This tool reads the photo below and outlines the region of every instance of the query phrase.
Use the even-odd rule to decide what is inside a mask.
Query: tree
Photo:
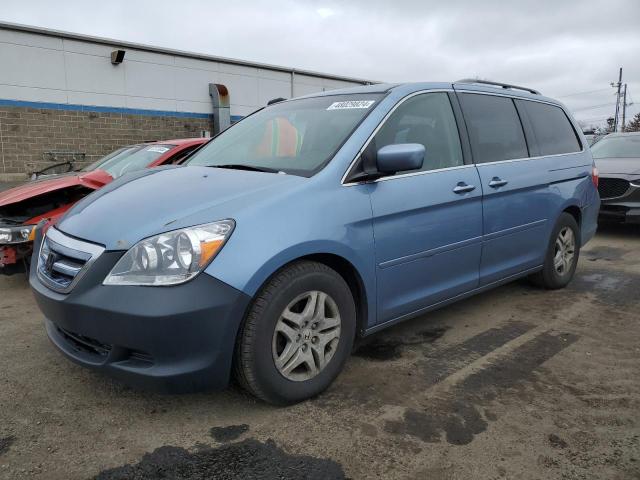
[[[631,121],[629,121],[625,127],[625,132],[640,132],[640,112],[638,112]]]

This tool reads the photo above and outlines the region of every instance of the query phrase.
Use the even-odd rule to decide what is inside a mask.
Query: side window
[[[561,108],[551,105],[538,102],[520,100],[516,100],[519,107],[523,109],[529,120],[538,146],[540,155],[551,155],[577,152],[582,149],[575,131],[569,120],[564,112]]]
[[[457,126],[449,98],[446,93],[427,93],[410,98],[402,103],[390,116],[374,138],[375,149],[379,149],[387,145],[405,143],[416,143],[424,145],[426,151],[422,171],[432,170],[463,165],[463,156]]]
[[[479,94],[465,94],[459,94],[460,100],[471,144],[473,157],[476,163],[484,163],[521,158],[525,158],[529,156],[528,150],[521,122],[514,104],[512,98]]]

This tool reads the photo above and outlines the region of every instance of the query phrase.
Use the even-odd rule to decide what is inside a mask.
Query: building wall
[[[292,72],[286,69],[166,50],[56,32],[0,24],[0,149],[1,155],[0,176],[28,174],[46,162],[46,152],[53,150],[83,151],[90,161],[124,144],[142,140],[197,136],[201,130],[211,131],[210,116],[213,112],[209,89],[209,83],[222,83],[229,89],[231,118],[238,119],[265,105],[271,99],[278,97],[290,98],[326,90],[363,84],[367,82],[317,74]],[[110,52],[120,48],[127,52],[121,65],[111,65]]]
[[[72,160],[76,166],[81,167],[122,146],[147,141],[164,140],[176,138],[199,137],[202,130],[211,131],[212,126],[210,117],[183,117],[66,110],[44,108],[0,107],[0,180],[20,180],[33,173],[53,164]]]
[[[231,116],[244,116],[265,105],[268,100],[278,97],[291,98],[293,77],[293,97],[325,90],[360,85],[363,81],[350,81],[299,74],[248,65],[234,64],[167,53],[158,53],[129,47],[121,47],[115,42],[110,45],[57,36],[7,29],[0,27],[0,99],[17,99],[31,101],[184,112],[212,113],[208,87],[209,83],[222,83],[230,90]],[[111,65],[110,53],[118,47],[126,51],[124,62],[119,65]]]

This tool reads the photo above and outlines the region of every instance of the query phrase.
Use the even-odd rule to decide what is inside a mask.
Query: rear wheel
[[[574,217],[568,213],[564,212],[559,218],[552,233],[545,257],[543,269],[530,277],[535,284],[548,289],[556,289],[563,288],[570,282],[574,275],[576,269],[579,256],[580,246],[580,233],[578,225]]]
[[[243,387],[256,396],[270,403],[279,404],[291,404],[314,396],[325,390],[339,374],[351,351],[355,333],[355,306],[349,287],[339,274],[323,264],[307,261],[301,261],[284,268],[268,281],[255,298],[239,334],[235,362],[236,375]]]

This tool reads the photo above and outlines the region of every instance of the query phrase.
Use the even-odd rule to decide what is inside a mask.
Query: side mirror
[[[422,167],[426,150],[423,144],[411,143],[405,144],[395,144],[384,146],[378,150],[376,160],[378,172],[385,174],[391,174],[397,172],[420,169]]]

